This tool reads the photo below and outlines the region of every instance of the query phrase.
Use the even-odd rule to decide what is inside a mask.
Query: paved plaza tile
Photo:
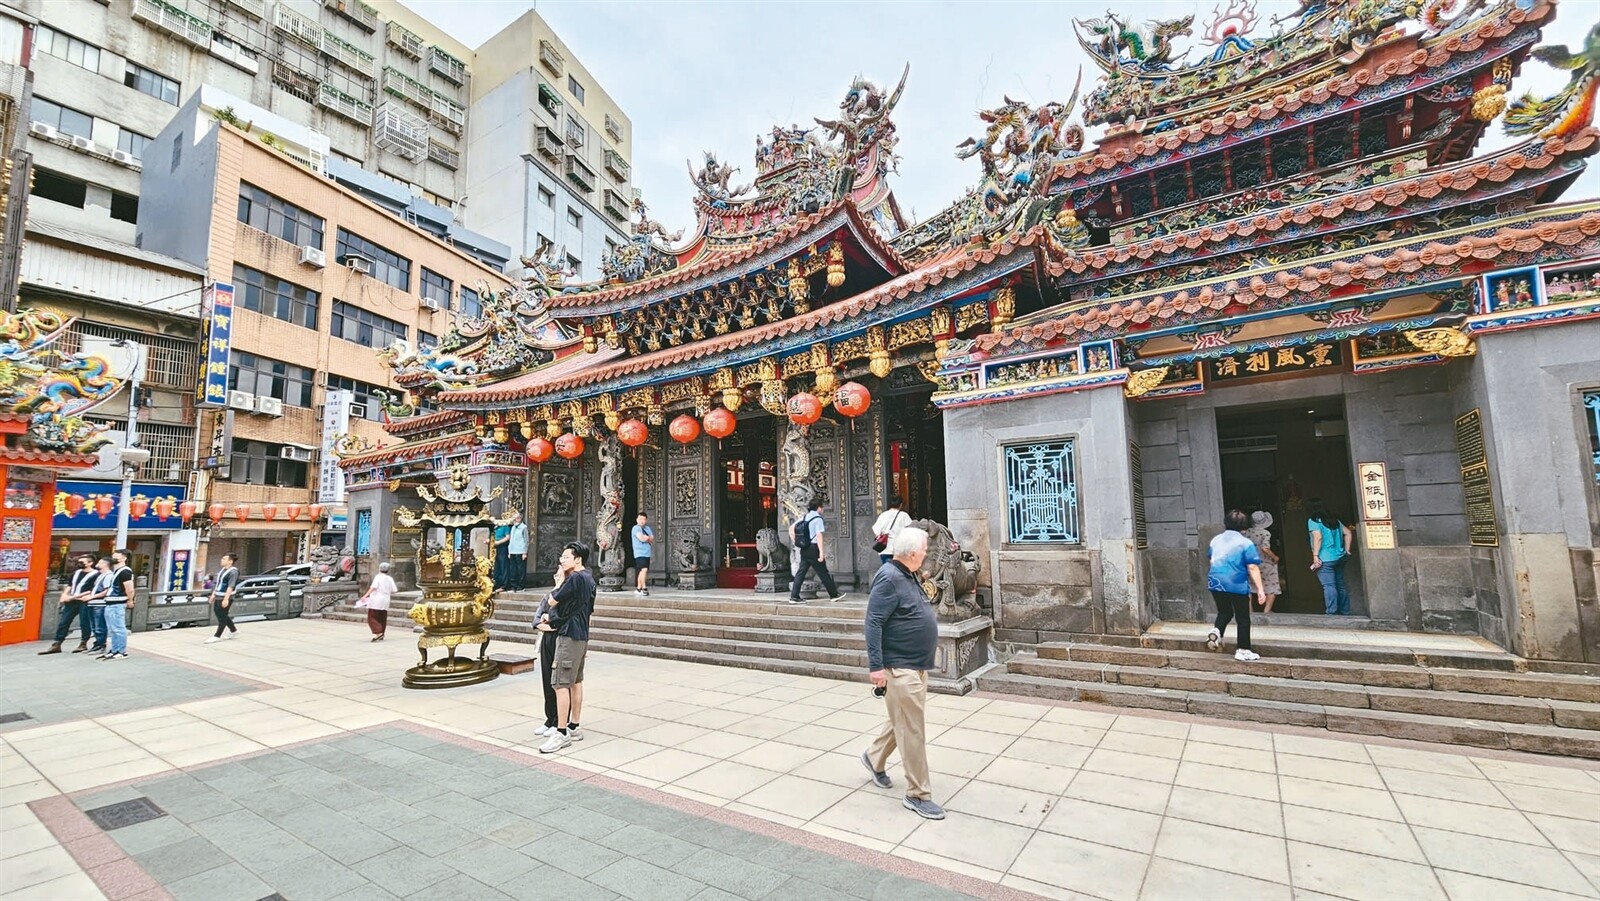
[[[356,626],[294,621],[249,624],[241,641],[205,646],[191,630],[140,635],[139,671],[154,687],[144,695],[98,673],[111,665],[33,656],[28,646],[0,652],[0,697],[24,711],[57,709],[52,720],[11,723],[0,737],[0,899],[390,899],[395,898],[894,899],[974,897],[1139,899],[1600,898],[1600,771],[1593,763],[1405,742],[1363,741],[1288,727],[1262,727],[989,696],[931,697],[927,724],[935,798],[948,805],[949,820],[925,823],[869,782],[856,757],[876,730],[883,708],[863,684],[597,653],[589,666],[583,741],[555,755],[537,754],[538,681],[525,675],[447,692],[408,692],[397,685],[414,652],[403,641],[371,645]]]

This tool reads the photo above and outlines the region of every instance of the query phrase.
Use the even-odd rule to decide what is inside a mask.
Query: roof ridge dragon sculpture
[[[54,346],[74,320],[49,311],[25,310],[0,314],[0,412],[30,416],[29,442],[40,450],[89,454],[110,443],[106,427],[94,425],[80,415],[112,396],[124,382],[110,373],[110,365],[105,358],[87,353],[64,354]]]

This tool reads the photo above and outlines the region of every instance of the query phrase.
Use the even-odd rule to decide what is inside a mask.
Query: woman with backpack
[[[1331,513],[1321,498],[1312,498],[1308,503],[1308,530],[1313,561],[1310,567],[1316,574],[1323,588],[1326,615],[1350,615],[1349,595],[1345,577],[1345,567],[1349,557],[1352,534],[1351,529]]]

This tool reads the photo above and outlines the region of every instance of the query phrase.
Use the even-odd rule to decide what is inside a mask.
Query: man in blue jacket
[[[929,535],[917,527],[904,527],[890,539],[887,549],[893,558],[883,564],[872,580],[865,622],[865,635],[872,683],[886,702],[888,723],[861,758],[877,787],[888,789],[894,784],[886,772],[889,756],[898,748],[908,786],[903,805],[925,819],[939,820],[945,817],[944,809],[931,799],[931,786],[925,746],[925,708],[929,670],[934,668],[938,637],[936,613],[917,576],[927,552]]]

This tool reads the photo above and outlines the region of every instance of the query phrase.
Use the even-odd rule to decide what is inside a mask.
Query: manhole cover
[[[0,724],[4,724],[23,721],[32,719],[32,717],[24,712],[7,713],[0,714]]]
[[[147,798],[141,797],[135,799],[105,806],[87,811],[87,816],[103,830],[110,831],[160,818],[167,813]]]

